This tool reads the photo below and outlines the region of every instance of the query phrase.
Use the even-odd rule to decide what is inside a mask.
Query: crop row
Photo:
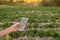
[[[28,29],[35,28],[56,28],[60,27],[60,23],[55,23],[45,24],[47,23],[42,24],[37,22],[35,23],[28,23],[27,25],[27,29],[30,28]],[[10,23],[9,22],[5,22],[5,23],[0,24],[1,27],[6,28],[14,24],[14,22]],[[16,23],[16,22],[15,21],[15,23]]]
[[[29,37],[33,37],[37,36],[42,37],[60,37],[60,31],[54,30],[28,30],[24,32],[15,32],[10,34],[11,37],[17,37],[21,36],[22,37],[23,35],[23,38],[26,34],[28,38]]]
[[[48,7],[36,6],[38,7],[30,6],[8,6],[6,7],[0,7],[0,10],[4,10],[9,11],[9,8],[12,12],[13,11],[19,10],[17,11],[21,10],[19,11],[23,10],[21,11],[27,11],[36,10],[47,11],[47,10],[50,11],[54,11],[52,12],[57,11],[59,12],[60,11],[60,7]]]
[[[6,38],[0,38],[0,40],[44,40],[42,39],[46,40],[44,39],[51,40],[60,40],[60,38],[54,37],[56,38],[50,37],[26,37],[28,36],[23,37],[19,37],[15,39],[14,39],[9,35],[7,35]]]
[[[35,29],[40,28],[56,28],[60,27],[60,23],[51,23],[47,24],[45,23],[43,24],[36,22],[34,23],[29,23],[27,24],[27,28],[25,29],[37,28]],[[1,22],[0,27],[5,28],[6,28],[14,24],[14,22],[10,23],[11,22],[4,22],[6,23],[2,23]],[[16,22],[15,21],[15,23],[16,23]]]
[[[37,12],[36,14],[34,13],[26,13],[28,14],[22,13],[17,13],[19,12],[15,13],[13,13],[5,12],[7,13],[4,12],[0,13],[0,22],[9,21],[21,21],[19,20],[23,17],[28,17],[30,22],[57,22],[55,21],[60,20],[60,18],[59,14],[54,15],[53,13],[54,16],[48,15],[43,15],[45,14],[41,15],[37,15]]]

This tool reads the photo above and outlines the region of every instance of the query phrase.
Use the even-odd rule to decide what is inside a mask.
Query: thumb
[[[20,27],[22,25],[18,22],[13,25],[12,26],[16,28],[16,27]]]

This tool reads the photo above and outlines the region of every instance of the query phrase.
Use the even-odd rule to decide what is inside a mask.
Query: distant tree
[[[56,5],[60,6],[60,0],[55,0]]]
[[[4,1],[6,0],[0,0],[0,4],[4,4]]]
[[[60,6],[60,0],[50,0],[46,1],[48,0],[43,0],[42,4],[48,6]]]
[[[2,0],[0,0],[0,4],[2,4]]]

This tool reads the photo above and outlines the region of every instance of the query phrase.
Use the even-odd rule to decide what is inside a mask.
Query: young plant
[[[34,23],[33,28],[39,28],[39,23]]]
[[[38,31],[38,36],[43,37],[45,37],[47,34],[48,33],[43,30],[39,30],[41,31]]]
[[[12,40],[12,37],[9,35],[7,35],[6,38],[6,40]]]

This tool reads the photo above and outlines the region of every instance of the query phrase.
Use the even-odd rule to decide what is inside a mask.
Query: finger
[[[14,25],[17,27],[21,26],[22,25],[18,22]]]
[[[22,25],[18,22],[13,25],[11,26],[14,27],[18,27]]]

